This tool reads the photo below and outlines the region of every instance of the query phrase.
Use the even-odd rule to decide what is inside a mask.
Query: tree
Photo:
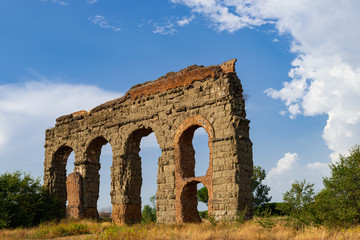
[[[290,215],[291,216],[299,218],[300,215],[305,212],[305,207],[306,209],[309,205],[309,204],[313,202],[315,194],[314,189],[314,184],[307,183],[306,180],[300,181],[300,182],[296,180],[292,185],[291,189],[285,193],[283,194],[283,198],[284,204],[281,205],[281,210],[285,213]]]
[[[266,177],[266,173],[264,169],[263,169],[259,166],[254,166],[253,173],[253,175],[251,179],[251,184],[253,196],[254,206],[256,208],[267,203],[271,201],[272,196],[269,196],[270,187],[266,186],[267,185],[262,184],[262,182]]]
[[[358,224],[360,223],[360,145],[356,145],[350,150],[350,154],[348,157],[340,155],[339,162],[330,164],[331,176],[323,179],[324,188],[315,199],[314,207],[316,222],[331,226],[337,225],[345,227]]]
[[[205,187],[203,187],[197,191],[197,197],[198,201],[205,203],[207,206],[208,202],[208,189]]]
[[[39,179],[34,180],[29,174],[27,174],[17,171],[13,173],[6,172],[0,176],[0,228],[13,227],[17,227],[22,226],[27,227],[35,225],[41,222],[51,220],[55,218],[58,219],[65,216],[60,206],[60,201],[49,194],[41,185]]]
[[[156,222],[156,197],[154,194],[150,199],[152,206],[148,205],[145,205],[143,210],[142,213],[142,220],[147,223],[152,222]]]

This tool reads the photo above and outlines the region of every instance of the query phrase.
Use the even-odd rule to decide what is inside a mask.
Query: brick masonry
[[[81,174],[77,172],[72,172],[74,173],[69,174],[66,181],[67,197],[68,205],[67,203],[66,211],[66,215],[67,217],[80,218],[84,216],[82,200],[82,178]]]
[[[141,221],[141,199],[140,194],[142,178],[141,159],[139,155],[141,138],[154,132],[162,152],[158,160],[156,204],[158,223],[201,222],[197,212],[196,185],[201,182],[208,188],[209,196],[208,211],[216,219],[234,220],[238,211],[248,208],[248,217],[252,216],[252,194],[250,182],[252,173],[252,144],[249,138],[249,122],[246,118],[245,105],[241,83],[235,72],[235,58],[220,65],[206,67],[194,65],[175,73],[171,72],[156,80],[134,86],[122,97],[96,107],[89,111],[80,111],[57,118],[55,127],[46,131],[44,174],[44,183],[51,193],[62,199],[64,212],[66,208],[66,200],[70,203],[73,196],[79,197],[77,208],[82,209],[75,213],[67,212],[70,217],[98,217],[97,202],[99,195],[99,170],[101,166],[99,160],[102,146],[108,143],[112,146],[113,158],[111,170],[111,200],[113,208],[112,219],[118,223],[132,223]],[[209,167],[205,176],[195,176],[195,152],[192,145],[193,132],[200,127],[204,128],[208,134],[210,155]],[[73,150],[75,154],[75,175],[70,175],[66,181],[66,170],[67,158]],[[79,185],[78,194],[72,190],[71,184]],[[71,176],[81,176],[79,181],[70,181]]]

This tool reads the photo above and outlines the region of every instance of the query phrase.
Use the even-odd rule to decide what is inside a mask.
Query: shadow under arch
[[[100,160],[101,151],[102,147],[108,143],[108,140],[103,136],[99,136],[92,139],[87,146],[85,153],[85,162],[75,163],[77,170],[82,173],[83,181],[83,204],[85,217],[89,217],[98,218],[99,214],[97,208],[97,202],[99,197],[99,193],[100,177],[99,171],[101,167]]]
[[[64,145],[60,146],[54,153],[52,157],[50,173],[51,183],[50,182],[51,188],[50,187],[51,194],[52,194],[59,198],[61,202],[61,207],[63,210],[65,216],[66,207],[67,195],[66,182],[67,174],[66,167],[69,155],[73,152],[73,148],[70,147],[64,144]]]
[[[212,212],[213,189],[212,184],[212,141],[215,137],[213,128],[209,122],[202,115],[197,115],[188,118],[179,126],[175,134],[174,146],[175,154],[175,165],[176,169],[175,174],[175,189],[176,199],[175,204],[176,216],[176,220],[178,223],[189,222],[202,222],[198,214],[197,205],[197,184],[202,183],[208,190],[208,212],[210,216]],[[208,135],[209,157],[209,165],[205,176],[195,176],[195,152],[192,141],[193,139],[195,130],[199,128],[200,127],[205,129]]]

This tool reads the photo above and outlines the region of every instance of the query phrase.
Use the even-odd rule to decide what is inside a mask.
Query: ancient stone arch
[[[212,202],[213,198],[212,183],[212,141],[214,138],[214,131],[210,123],[205,118],[200,115],[196,115],[188,118],[179,126],[175,134],[175,140],[174,145],[175,149],[175,163],[176,169],[175,174],[176,190],[175,188],[176,200],[175,204],[176,212],[176,221],[180,223],[183,222],[201,222],[197,209],[197,199],[196,195],[197,191],[197,184],[202,183],[208,190],[209,201],[208,204],[208,213],[212,215]],[[195,152],[192,143],[195,130],[200,127],[203,127],[206,131],[209,137],[208,143],[210,152],[209,153],[209,166],[205,176],[195,176]]]
[[[157,221],[161,223],[186,222],[201,222],[197,212],[196,185],[201,182],[207,187],[209,194],[208,211],[216,219],[234,220],[238,211],[247,207],[249,217],[252,213],[252,194],[250,181],[252,173],[252,144],[249,138],[249,121],[246,117],[242,86],[235,72],[235,59],[222,64],[207,67],[194,65],[175,73],[171,72],[156,80],[134,86],[122,97],[96,107],[89,111],[80,111],[57,118],[55,127],[46,131],[44,174],[44,183],[51,193],[62,199],[64,211],[67,197],[75,199],[72,203],[82,205],[77,207],[72,205],[70,209],[80,209],[75,217],[98,217],[97,202],[99,194],[99,170],[101,166],[99,160],[102,146],[110,142],[112,148],[113,158],[111,170],[111,200],[113,208],[112,218],[114,222],[125,223],[137,222],[141,220],[141,202],[140,191],[142,183],[141,159],[139,155],[141,138],[154,132],[161,152],[158,162],[156,204]],[[192,140],[195,130],[200,127],[207,131],[210,154],[208,169],[205,176],[194,176],[195,160]],[[75,154],[75,173],[66,181],[66,165],[68,156],[73,150]],[[67,196],[67,185],[76,184],[81,188],[78,192],[68,186],[70,196]]]

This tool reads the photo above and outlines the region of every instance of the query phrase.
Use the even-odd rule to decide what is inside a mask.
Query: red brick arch
[[[212,201],[213,197],[212,184],[212,139],[215,138],[214,130],[210,123],[202,115],[197,115],[188,118],[179,126],[175,134],[174,149],[175,147],[175,164],[176,168],[175,175],[175,190],[176,200],[175,204],[176,212],[176,220],[178,223],[187,222],[202,222],[197,211],[197,200],[196,196],[198,183],[202,183],[208,190],[209,197],[208,208],[209,215],[212,211]],[[195,176],[195,152],[192,145],[192,141],[195,130],[200,127],[204,128],[208,134],[209,138],[208,140],[209,150],[209,166],[205,176]]]

